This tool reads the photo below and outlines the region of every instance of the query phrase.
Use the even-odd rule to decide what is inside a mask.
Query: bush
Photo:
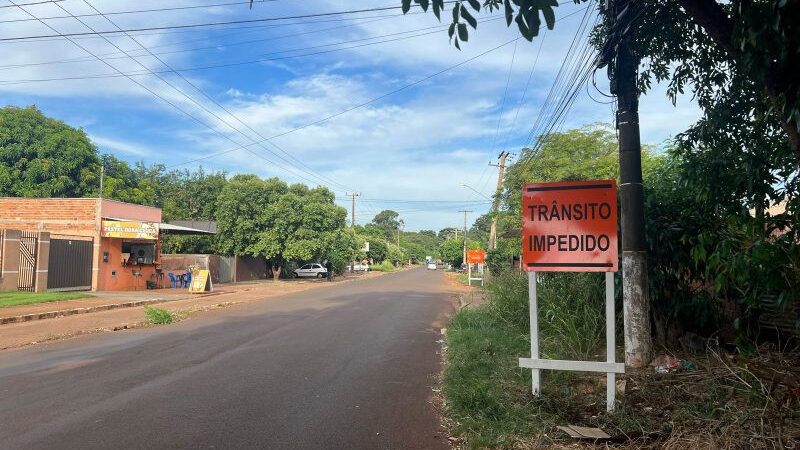
[[[375,264],[371,266],[370,265],[370,270],[384,272],[392,272],[398,269],[392,264],[392,263],[387,260],[388,261],[384,261],[379,264]]]
[[[171,324],[174,320],[174,315],[166,309],[160,308],[154,308],[145,306],[144,308],[148,323],[153,324]]]

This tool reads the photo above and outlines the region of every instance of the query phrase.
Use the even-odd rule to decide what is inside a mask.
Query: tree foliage
[[[400,219],[398,213],[392,210],[384,210],[375,215],[375,216],[371,222],[371,225],[382,231],[386,238],[392,238],[394,233],[402,227],[404,223],[402,219]]]
[[[22,108],[8,106],[0,109],[0,196],[33,197],[81,197],[97,192],[99,173],[99,162],[95,147],[82,130],[73,128],[60,121],[46,117],[34,106]]]
[[[329,259],[341,267],[355,252],[355,236],[345,231],[346,210],[334,204],[334,195],[327,188],[321,187],[310,189],[304,185],[298,184],[289,186],[277,178],[263,180],[254,175],[236,175],[226,184],[218,198],[217,221],[220,249],[229,254],[258,256],[270,259],[274,277],[278,277],[287,261],[307,261]]]

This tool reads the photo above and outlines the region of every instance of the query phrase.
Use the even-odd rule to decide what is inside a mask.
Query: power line
[[[174,73],[198,92],[246,128],[289,157],[293,159],[309,170],[298,169],[299,170],[324,182],[339,186],[346,189],[347,187],[318,173],[294,157],[261,134],[243,121],[231,111],[222,105],[189,80],[179,73],[174,71],[174,69],[162,59],[154,54],[136,39],[126,33],[126,36],[133,41],[149,54],[154,57],[169,70]],[[253,141],[254,140],[226,121],[203,106],[198,103],[184,92],[158,75],[157,77],[172,87],[177,91],[238,133],[247,139]],[[102,16],[110,23],[116,27],[118,27],[112,20],[106,17],[86,0],[83,0],[85,4]],[[261,147],[288,164],[291,168],[294,164],[277,154],[262,145]],[[130,58],[143,67],[147,67],[133,57]],[[88,27],[81,19],[77,19],[79,22]],[[119,49],[116,45],[112,43],[115,47]],[[300,176],[307,180],[307,178]]]
[[[212,4],[190,5],[175,7],[157,8],[122,11],[115,11],[104,13],[106,15],[122,15],[140,13],[159,12],[181,10],[208,8],[237,5],[250,5],[251,1],[243,1]],[[65,0],[48,0],[33,3],[19,4],[15,6],[22,6],[42,4],[60,2]],[[74,16],[65,15],[63,16],[57,16],[39,17],[43,20],[60,19],[71,18]],[[17,19],[0,21],[0,23],[36,21],[38,19]],[[74,17],[96,17],[101,14],[75,14]],[[5,5],[0,8],[8,8],[13,7],[16,5]],[[278,1],[276,0],[266,0],[269,1]]]
[[[404,36],[375,42],[370,42],[351,46],[296,55],[289,55],[280,57],[264,58],[227,63],[216,64],[174,69],[178,72],[183,72],[225,68],[259,63],[273,61],[324,54],[357,48],[403,40],[418,37],[434,34],[444,29],[447,26],[439,26],[433,31],[408,36]],[[0,80],[0,85],[13,85],[42,82],[85,80],[93,79],[116,78],[149,74],[149,71],[141,71],[121,72],[107,74],[85,75],[57,77],[38,79],[8,80]],[[298,51],[303,49],[295,49],[291,50],[275,52],[268,54],[276,54],[285,53],[291,51]],[[169,69],[160,71],[151,71],[155,74],[159,74],[170,73]],[[498,17],[482,20],[485,22],[502,19]]]
[[[387,7],[370,8],[351,10],[308,14],[266,18],[234,20],[191,24],[136,28],[113,30],[107,30],[84,32],[63,33],[47,35],[20,36],[12,37],[0,38],[0,41],[15,41],[62,37],[62,38],[84,36],[90,35],[95,36],[111,34],[131,33],[147,31],[155,31],[196,28],[235,25],[239,24],[256,23],[296,19],[332,16],[401,9],[401,6],[389,6]],[[42,19],[36,19],[44,23]]]
[[[221,44],[227,47],[257,43],[296,37],[302,35],[325,32],[334,30],[372,23],[390,18],[399,17],[403,15],[385,15],[376,17],[348,19],[352,21],[354,20],[371,19],[363,22],[351,23],[344,25],[308,31],[272,36],[267,38],[253,39]],[[31,63],[16,64],[4,65],[0,66],[0,70],[37,66],[60,64],[85,62],[94,60],[92,57],[80,57],[48,61],[43,61]],[[169,51],[157,52],[158,55],[164,55],[189,52],[193,51],[219,48],[219,44],[210,46],[185,48]],[[203,41],[208,40],[205,36],[204,38],[187,40],[152,46],[148,47],[151,49],[176,46],[192,42]],[[126,59],[126,56],[117,56],[123,53],[118,51],[97,55],[106,59]],[[297,24],[317,23],[319,22],[303,22]],[[243,34],[241,32],[229,34]],[[336,20],[336,22],[340,22],[344,20]]]
[[[60,2],[65,0],[44,0],[42,1],[28,3],[18,4],[14,5],[12,1],[12,5],[0,5],[0,8],[9,8],[21,6],[27,6],[44,4],[55,3]]]
[[[239,148],[244,148],[258,157],[263,158],[260,154],[251,151],[244,146],[206,124],[201,120],[181,108],[157,93],[148,87],[129,76],[127,78],[148,92],[171,106],[190,118],[227,140],[239,146]],[[76,42],[71,37],[64,37],[82,50],[91,55],[95,56],[99,60],[113,69],[119,71],[114,66],[98,57],[88,49]],[[39,22],[58,34],[58,30],[43,21]],[[37,17],[22,6],[18,8],[32,17]],[[66,13],[70,13],[60,5],[56,5]],[[85,22],[83,25],[91,29]],[[76,18],[79,22],[83,23],[81,20]],[[9,1],[13,3],[13,0],[7,0]],[[274,162],[268,161],[274,164]],[[134,61],[139,62],[134,59]]]
[[[402,91],[422,83],[444,73],[464,65],[513,42],[521,38],[517,37],[467,59],[438,71],[412,82],[361,103],[320,119],[291,129],[269,137],[271,139],[293,133],[315,125],[323,123],[352,111],[376,102]],[[173,167],[188,164],[232,152],[239,149],[235,148],[191,160],[170,167]]]

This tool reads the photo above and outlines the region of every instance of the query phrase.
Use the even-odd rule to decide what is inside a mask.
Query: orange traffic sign
[[[572,271],[613,272],[618,270],[617,223],[617,188],[614,180],[524,184],[522,193],[523,249],[523,265],[526,271]]]
[[[485,261],[485,251],[481,249],[467,249],[467,262],[470,264],[483,264]]]

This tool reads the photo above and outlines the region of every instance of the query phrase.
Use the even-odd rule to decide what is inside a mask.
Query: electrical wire
[[[257,131],[243,121],[236,115],[218,102],[192,82],[176,71],[162,59],[154,54],[138,40],[126,33],[126,36],[158,60],[161,64],[172,72],[193,88],[199,93],[242,125],[262,139],[308,170],[304,170],[285,158],[270,150],[262,145],[262,148],[286,163],[294,169],[303,172],[324,182],[348,190],[348,187],[322,175],[315,171],[304,163],[291,155],[269,139],[267,139]],[[233,126],[227,121],[223,119],[195,101],[186,93],[159,76],[157,77],[165,82],[194,103],[211,114],[216,118],[249,140],[254,141],[251,137],[241,132],[238,128]],[[110,23],[117,28],[118,25],[86,1],[88,0],[83,0],[85,4],[102,16]],[[86,25],[81,19],[77,19],[83,24]],[[145,67],[143,64],[136,60],[136,62]]]
[[[226,48],[230,47],[271,41],[296,37],[309,34],[321,33],[329,31],[363,25],[401,16],[403,15],[387,15],[362,22],[350,23],[333,27],[280,35],[281,36],[272,36],[267,38],[253,39],[200,47],[183,48],[171,51],[155,52],[159,55],[165,55],[183,53],[201,50],[214,49],[218,49],[221,45]],[[86,62],[95,60],[89,57],[78,57],[74,58],[18,64],[1,65],[0,70],[38,66]],[[151,51],[156,48],[170,47],[198,41],[209,41],[205,38],[185,40],[166,44],[150,46]],[[97,55],[107,60],[114,59],[127,59],[121,52],[111,52],[104,54]],[[363,19],[361,18],[350,19],[351,21]],[[229,35],[242,34],[243,33],[233,33]],[[140,54],[134,56],[145,56]],[[336,20],[337,23],[343,20]],[[302,22],[305,24],[310,22]]]
[[[289,134],[323,123],[357,109],[371,104],[424,82],[466,64],[507,45],[519,39],[519,36],[489,49],[476,55],[438,71],[430,74],[415,81],[404,85],[398,88],[380,95],[358,104],[322,118],[274,135],[268,138],[271,139]],[[239,149],[237,148],[223,151],[186,161],[171,167],[174,167],[191,163],[222,155]]]
[[[273,61],[292,59],[300,57],[313,56],[358,48],[408,39],[425,36],[437,33],[444,29],[447,26],[442,26],[433,31],[421,33],[409,36],[404,36],[375,42],[371,42],[345,47],[295,55],[290,55],[279,57],[263,58],[233,62],[181,68],[174,69],[175,71],[180,72],[196,71],[234,67]],[[141,71],[122,72],[91,75],[86,75],[55,77],[34,79],[12,80],[0,80],[0,85],[13,85],[46,82],[83,80],[113,78],[144,75],[149,74],[148,71]],[[278,54],[285,53],[289,51],[298,51],[298,49],[274,52],[269,54]],[[158,71],[156,69],[155,74],[169,73],[171,71],[166,70]],[[502,19],[500,17],[483,20],[485,22]]]
[[[132,28],[128,29],[65,33],[46,35],[20,36],[0,38],[0,41],[9,41],[30,40],[63,37],[61,38],[84,36],[90,35],[95,36],[113,34],[132,33],[146,31],[154,31],[195,28],[224,26],[251,23],[257,23],[295,19],[323,17],[381,11],[401,9],[403,6],[389,6],[387,7],[370,8],[309,14],[265,18],[247,19],[190,24],[161,26]]]

